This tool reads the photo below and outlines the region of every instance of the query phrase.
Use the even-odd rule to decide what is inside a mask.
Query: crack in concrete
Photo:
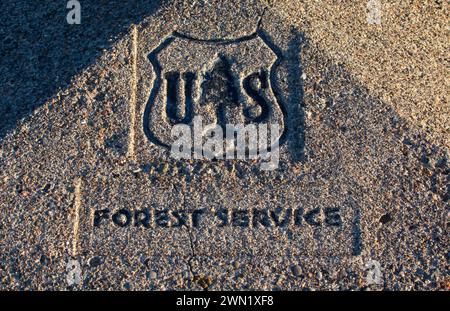
[[[192,231],[189,229],[188,230],[189,239],[190,241],[191,255],[188,260],[188,265],[191,276],[194,277],[194,270],[192,264],[192,260],[196,257],[194,244],[192,235]]]
[[[187,261],[189,272],[189,279],[190,283],[194,281],[195,272],[193,267],[192,262],[195,259],[196,255],[194,243],[193,234],[192,229],[188,227],[187,226],[188,233],[190,250],[191,254]],[[186,198],[183,194],[183,208],[186,209]],[[191,286],[191,284],[188,285]]]

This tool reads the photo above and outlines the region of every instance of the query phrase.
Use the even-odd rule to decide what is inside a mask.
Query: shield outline
[[[275,54],[276,60],[270,65],[269,72],[269,86],[282,113],[284,124],[284,129],[277,142],[267,148],[269,152],[273,149],[277,148],[286,142],[288,133],[287,118],[287,112],[286,107],[280,97],[280,93],[276,81],[276,69],[284,59],[281,50],[271,41],[266,33],[262,29],[258,29],[250,35],[229,39],[201,39],[193,37],[174,31],[169,35],[154,49],[149,53],[148,58],[153,68],[155,75],[151,92],[144,109],[143,124],[143,131],[148,140],[153,143],[166,149],[170,150],[170,146],[159,140],[151,131],[149,125],[151,121],[150,114],[151,109],[161,87],[162,81],[162,67],[156,56],[167,47],[177,38],[193,41],[201,44],[222,45],[236,44],[242,42],[252,40],[259,37],[265,45]]]

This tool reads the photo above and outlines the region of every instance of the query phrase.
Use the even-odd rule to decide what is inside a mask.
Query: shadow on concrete
[[[293,161],[297,162],[305,160],[305,154],[304,150],[305,146],[305,136],[304,91],[302,80],[302,76],[303,66],[300,59],[301,52],[306,40],[305,35],[294,28],[291,30],[293,36],[289,43],[289,47],[287,52],[289,61],[288,86],[288,92],[290,96],[289,110],[290,117],[287,121],[287,125],[290,131],[289,144],[289,148]]]
[[[67,1],[47,1],[43,2],[27,1],[3,0],[0,4],[0,81],[0,140],[11,130],[15,127],[18,121],[27,116],[59,90],[67,87],[74,76],[93,63],[101,54],[103,49],[108,49],[133,24],[137,24],[146,17],[153,14],[166,0],[160,0],[97,0],[81,1],[81,25],[69,25],[65,19],[69,11],[66,7]]]

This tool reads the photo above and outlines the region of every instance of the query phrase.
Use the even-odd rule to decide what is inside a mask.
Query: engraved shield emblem
[[[281,58],[281,53],[263,34],[258,31],[251,35],[231,40],[199,40],[175,32],[164,40],[158,47],[149,54],[149,59],[154,69],[155,77],[149,99],[144,112],[144,131],[149,141],[168,149],[172,143],[171,130],[174,125],[182,123],[192,127],[193,117],[201,116],[204,124],[216,124],[221,126],[224,132],[226,124],[278,124],[280,129],[278,143],[283,143],[286,132],[285,121],[286,115],[285,110],[277,95],[278,92],[274,89],[275,69]]]

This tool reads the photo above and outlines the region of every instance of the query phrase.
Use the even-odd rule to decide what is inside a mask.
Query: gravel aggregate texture
[[[65,6],[54,0],[42,5],[26,1],[5,0],[1,2],[0,121],[0,290],[449,290],[448,260],[449,182],[448,149],[449,145],[448,66],[448,4],[443,1],[381,1],[381,24],[367,23],[367,1],[112,1],[82,1],[82,24],[67,25]],[[193,113],[203,116],[206,122],[219,122],[221,106],[226,120],[244,121],[243,108],[268,105],[267,121],[279,124],[284,133],[277,170],[261,171],[261,160],[236,160],[174,159],[164,144],[170,144],[171,116],[178,114],[164,107],[170,100],[170,76],[174,72],[184,82],[173,89],[186,104],[191,95],[197,105]],[[374,265],[380,265],[376,282],[369,277]],[[188,73],[193,73],[192,95],[188,93]],[[259,81],[244,82],[253,72]],[[79,272],[80,280],[70,277]],[[258,89],[260,98],[251,92]]]

